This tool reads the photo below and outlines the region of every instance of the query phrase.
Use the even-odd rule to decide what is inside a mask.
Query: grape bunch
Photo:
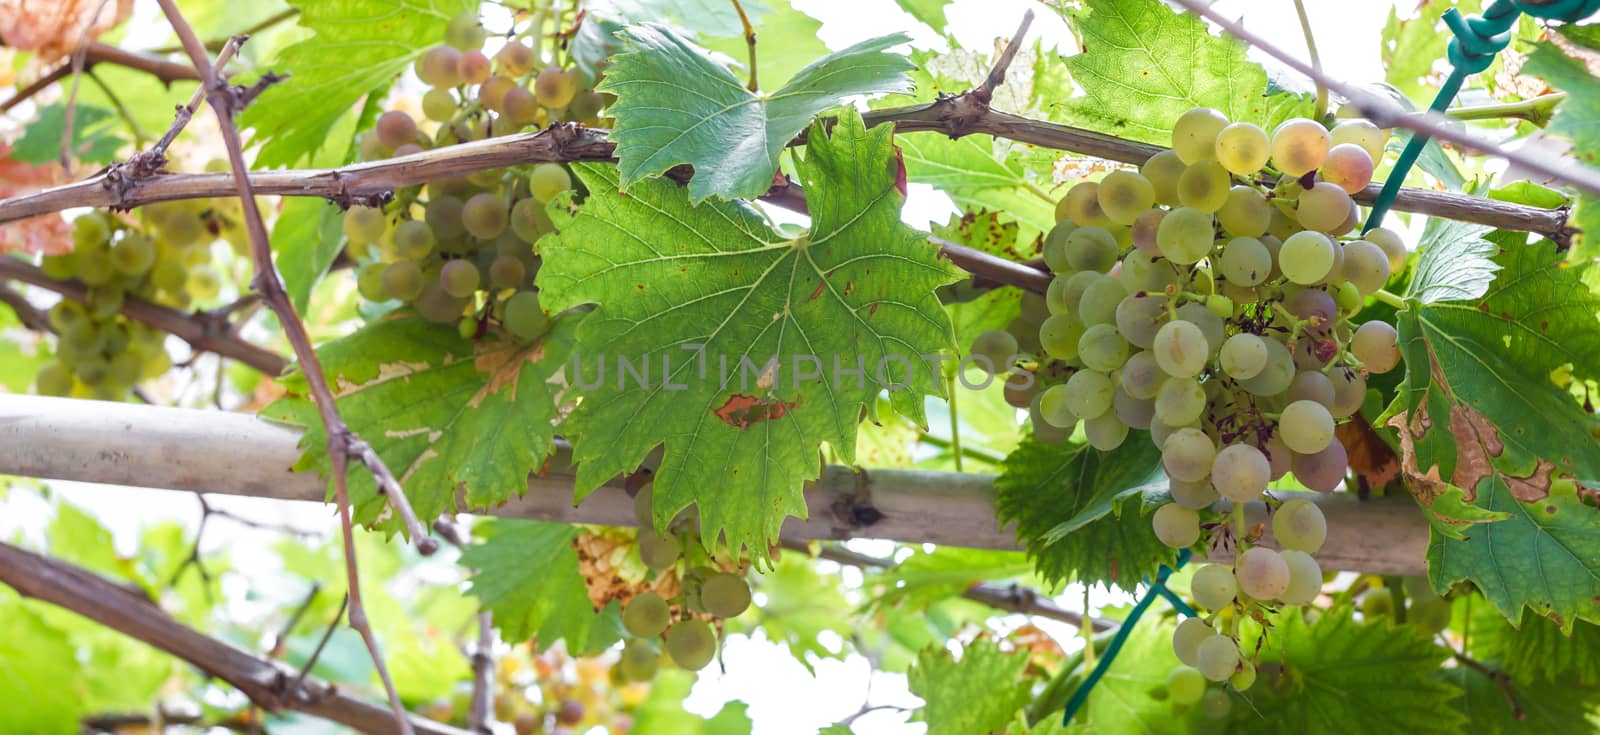
[[[570,172],[560,164],[542,163],[430,181],[425,186],[399,191],[394,202],[382,207],[351,206],[342,222],[351,255],[361,264],[357,273],[358,290],[367,301],[409,303],[424,319],[457,325],[464,338],[478,338],[493,326],[522,341],[537,340],[550,324],[532,285],[539,263],[535,247],[539,237],[554,230],[546,205],[575,186]],[[507,40],[492,59],[482,51],[488,36],[473,13],[455,16],[444,28],[444,43],[422,54],[414,71],[431,89],[422,97],[423,123],[401,110],[386,110],[359,142],[364,159],[410,154],[564,120],[596,125],[608,98],[584,87],[581,74],[552,64],[539,68],[538,51],[515,38]]]
[[[1349,469],[1345,449],[1335,437],[1335,424],[1362,407],[1368,374],[1388,372],[1400,362],[1395,328],[1381,321],[1353,322],[1365,302],[1405,265],[1406,250],[1396,233],[1378,228],[1359,235],[1360,210],[1350,197],[1370,183],[1387,134],[1366,120],[1345,120],[1330,130],[1312,119],[1291,119],[1269,133],[1251,122],[1231,122],[1219,111],[1203,107],[1186,112],[1174,125],[1172,145],[1136,170],[1120,170],[1070,187],[1056,209],[1058,223],[1045,237],[1044,258],[1054,277],[1044,297],[1024,299],[1021,317],[1007,328],[978,335],[972,351],[1009,370],[1006,400],[1029,411],[1035,436],[1044,443],[1064,442],[1080,425],[1087,443],[1104,452],[1128,441],[1130,429],[1145,430],[1160,449],[1173,500],[1157,509],[1152,521],[1157,538],[1175,549],[1196,546],[1205,537],[1239,551],[1234,565],[1207,564],[1195,572],[1193,594],[1203,608],[1243,614],[1257,605],[1310,603],[1321,590],[1322,573],[1313,557],[1327,533],[1319,507],[1301,498],[1275,505],[1271,526],[1282,551],[1256,545],[1243,526],[1242,503],[1262,498],[1269,483],[1289,473],[1315,491],[1333,491]],[[1174,645],[1185,667],[1174,673],[1169,691],[1180,704],[1201,704],[1208,680],[1247,689],[1255,674],[1231,635],[1198,618],[1181,625]],[[1202,514],[1223,497],[1233,503],[1233,523],[1203,523]]]
[[[622,623],[632,639],[623,648],[619,668],[624,679],[635,682],[649,681],[657,673],[660,657],[655,641],[661,640],[670,659],[680,667],[691,671],[703,668],[715,657],[718,647],[716,620],[735,617],[744,612],[752,602],[752,592],[742,572],[724,570],[696,540],[691,528],[684,533],[658,533],[652,529],[651,491],[647,488],[635,495],[635,512],[640,525],[636,546],[640,561],[657,575],[677,574],[680,594],[670,600],[656,591],[644,591],[632,597],[622,609]],[[672,528],[680,528],[689,524],[675,521]]]

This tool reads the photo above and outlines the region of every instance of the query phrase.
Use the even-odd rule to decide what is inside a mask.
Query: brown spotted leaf
[[[732,552],[765,560],[785,516],[806,514],[801,487],[820,472],[819,449],[826,443],[846,462],[854,460],[858,422],[875,414],[876,396],[887,387],[893,409],[922,423],[924,397],[941,393],[937,370],[924,359],[952,349],[952,328],[934,290],[959,278],[922,235],[902,224],[891,129],[866,130],[859,116],[848,110],[832,128],[815,127],[798,172],[807,192],[813,227],[802,236],[777,231],[743,203],[690,203],[688,192],[670,181],[651,179],[631,183],[623,196],[616,166],[576,166],[589,195],[556,237],[542,241],[541,299],[552,310],[599,304],[577,332],[577,364],[571,375],[584,397],[562,430],[574,443],[580,500],[601,483],[636,469],[655,447],[666,447],[653,486],[655,521],[660,525],[695,504],[708,547],[725,542]]]
[[[447,511],[488,508],[525,492],[528,473],[542,465],[552,449],[561,387],[550,381],[567,361],[577,318],[564,316],[542,340],[530,345],[490,337],[474,342],[462,339],[453,326],[433,324],[413,315],[376,321],[345,338],[323,345],[318,352],[344,419],[361,438],[370,443],[400,480],[417,514],[425,524]],[[304,376],[296,374],[283,380],[289,395],[263,410],[262,415],[303,425],[308,429],[302,443],[307,451],[295,468],[326,472],[325,433],[306,391]],[[352,499],[359,522],[397,528],[366,469],[356,467],[349,472]]]

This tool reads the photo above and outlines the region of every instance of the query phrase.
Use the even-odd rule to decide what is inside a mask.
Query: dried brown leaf
[[[0,37],[6,45],[16,49],[36,51],[38,62],[50,62],[66,56],[127,19],[132,10],[134,0],[0,0]]]

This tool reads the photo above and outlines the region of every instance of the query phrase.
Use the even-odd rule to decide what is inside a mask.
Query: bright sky
[[[730,700],[746,701],[758,735],[809,735],[856,712],[863,704],[900,706],[907,711],[879,710],[856,719],[853,730],[860,735],[913,735],[925,732],[925,725],[906,722],[919,700],[908,692],[903,675],[872,673],[868,662],[859,656],[818,663],[815,678],[779,646],[766,641],[734,637],[723,646],[727,673],[704,672],[686,704],[690,710],[709,717]],[[1377,39],[1392,4],[1378,0],[1307,0],[1308,9],[1322,45],[1324,66],[1334,75],[1355,83],[1383,79]],[[96,513],[117,535],[120,550],[130,554],[140,526],[175,519],[193,525],[199,514],[195,500],[187,494],[52,482],[63,497]],[[951,33],[967,48],[985,48],[997,37],[1009,37],[1027,8],[1037,11],[1032,33],[1072,54],[1076,47],[1065,24],[1048,8],[1028,0],[956,0],[947,9]],[[891,0],[794,0],[797,7],[825,22],[819,37],[834,50],[865,39],[898,30],[910,30],[919,46],[940,43]],[[1244,16],[1248,25],[1264,31],[1289,51],[1305,53],[1292,3],[1282,0],[1219,0],[1215,5],[1229,16]],[[220,497],[213,504],[260,520],[326,532],[335,528],[330,510],[324,506]],[[226,547],[240,571],[263,581],[276,573],[274,554],[263,551],[277,536],[232,524],[227,533],[208,534],[208,546]],[[37,540],[48,514],[48,506],[27,493],[13,493],[0,520],[0,538],[22,533]],[[914,184],[904,218],[920,226],[954,211],[947,197]],[[1089,601],[1095,608],[1132,602],[1127,594],[1096,590]],[[1078,644],[1072,630],[1062,625],[1041,625],[1072,651]],[[1070,587],[1057,601],[1068,609],[1083,609],[1082,587]],[[861,551],[885,554],[887,543],[857,542]],[[1013,616],[995,621],[999,632],[1016,627],[1023,619]],[[1415,3],[1403,3],[1402,15],[1410,15]]]

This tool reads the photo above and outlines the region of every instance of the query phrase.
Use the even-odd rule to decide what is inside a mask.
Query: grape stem
[[[747,86],[748,91],[755,93],[759,90],[757,63],[757,44],[756,33],[745,10],[739,0],[731,0],[732,4],[738,15],[742,26],[743,33],[748,49],[749,80]]]
[[[1532,98],[1511,103],[1456,107],[1446,110],[1445,114],[1456,120],[1479,120],[1512,118],[1525,120],[1539,127],[1545,127],[1550,120],[1556,107],[1568,97],[1564,91],[1536,96]]]
[[[956,472],[963,472],[963,453],[960,438],[959,420],[955,369],[950,369],[946,375],[947,400],[948,406],[951,450],[953,455],[954,468]]]
[[[1403,297],[1383,289],[1380,289],[1373,293],[1373,297],[1379,302],[1390,306],[1398,310],[1402,310],[1406,308],[1406,303]]]
[[[1320,60],[1313,32],[1303,0],[1294,0],[1299,22],[1303,31],[1311,62],[1314,69],[1321,70]],[[1318,79],[1316,86],[1315,118],[1319,120],[1325,116],[1328,110],[1328,87]]]

